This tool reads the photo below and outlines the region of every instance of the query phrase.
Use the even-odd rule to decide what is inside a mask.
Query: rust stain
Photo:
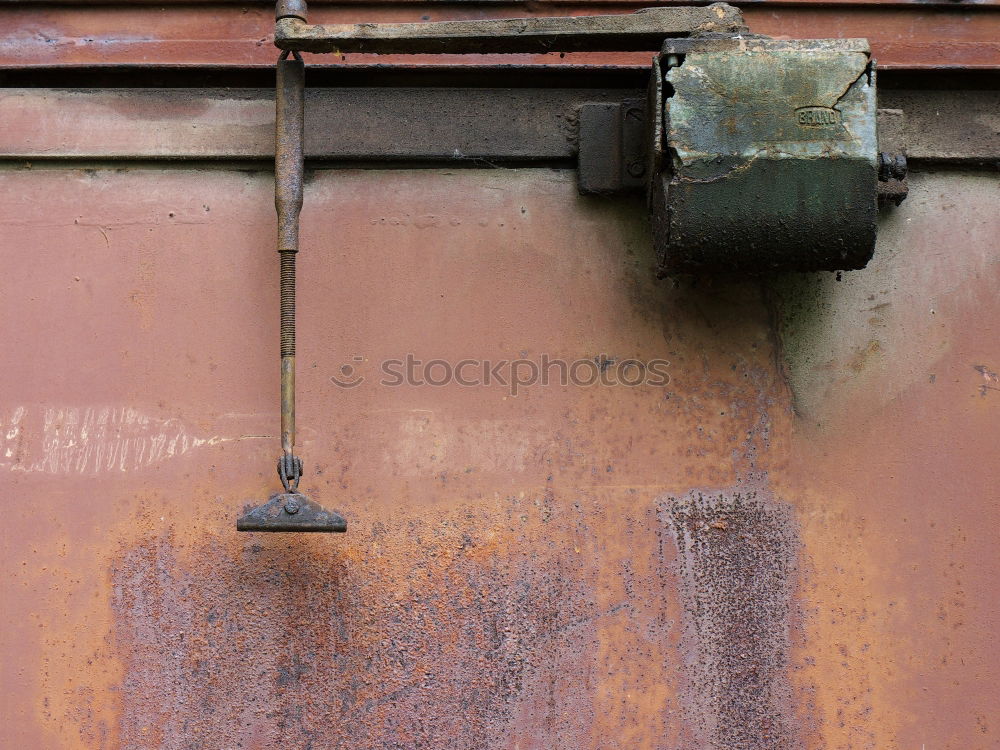
[[[859,373],[868,366],[871,361],[881,353],[881,345],[879,341],[873,339],[861,350],[857,353],[851,361],[850,366],[855,373]]]
[[[565,747],[580,746],[593,719],[592,691],[580,677],[595,643],[595,621],[604,616],[575,557],[540,548],[519,517],[533,505],[514,501],[507,506],[504,527],[487,526],[499,520],[473,512],[426,520],[407,518],[375,523],[359,533],[346,555],[326,541],[297,538],[207,539],[187,547],[169,534],[145,538],[121,554],[112,567],[114,643],[125,665],[120,733],[123,746],[139,748],[234,747],[501,747],[525,700],[538,691],[557,690],[559,711],[543,711],[535,730],[560,739]],[[558,726],[566,711],[573,718]]]
[[[800,747],[802,743],[794,718],[791,687],[787,677],[791,644],[792,596],[796,583],[797,536],[792,509],[748,488],[723,492],[696,492],[686,497],[662,499],[657,508],[662,523],[678,547],[677,569],[684,615],[685,709],[693,735],[690,746],[715,750],[741,750]]]

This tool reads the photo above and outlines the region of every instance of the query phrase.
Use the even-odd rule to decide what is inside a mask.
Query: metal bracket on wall
[[[274,44],[295,52],[362,52],[380,54],[651,50],[652,71],[646,100],[585,103],[579,112],[579,187],[585,193],[646,192],[661,273],[694,273],[842,270],[863,268],[873,253],[879,196],[897,203],[905,197],[905,158],[878,152],[874,61],[863,39],[777,40],[750,34],[738,9],[720,2],[704,7],[657,7],[620,15],[415,23],[310,25],[304,0],[279,1]]]

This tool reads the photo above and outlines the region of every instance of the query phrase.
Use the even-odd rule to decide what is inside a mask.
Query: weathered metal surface
[[[0,487],[33,512],[8,514],[3,537],[3,747],[82,749],[335,747],[532,748],[987,748],[997,743],[1000,659],[996,653],[998,550],[996,374],[1000,336],[997,178],[987,174],[910,174],[911,198],[884,219],[876,259],[863,272],[788,278],[763,290],[757,281],[655,284],[643,207],[630,200],[578,196],[572,170],[316,171],[310,174],[302,226],[303,269],[314,282],[302,290],[303,441],[313,461],[316,499],[341,498],[353,532],[334,543],[311,535],[245,537],[232,531],[231,508],[271,487],[277,323],[259,301],[275,297],[270,174],[217,170],[106,169],[4,169],[0,213],[13,285],[0,298],[7,357],[0,364]],[[380,385],[379,363],[408,353],[429,360],[532,358],[670,360],[667,386],[530,386]],[[348,365],[363,379],[350,389],[333,385]]]
[[[610,194],[625,191],[642,191],[647,183],[649,141],[645,99],[635,98],[617,102],[583,104],[579,110],[578,143],[578,178],[580,191],[585,193]]]
[[[317,171],[311,175],[303,221],[304,310],[304,441],[314,462],[317,499],[341,498],[354,530],[334,544],[310,535],[243,537],[231,529],[231,507],[268,489],[277,375],[270,368],[278,326],[258,301],[273,297],[271,175],[221,171],[123,169],[2,171],[0,216],[17,285],[0,296],[8,356],[0,365],[0,486],[33,510],[8,516],[3,537],[3,680],[7,701],[0,745],[31,748],[437,747],[489,748],[986,748],[995,744],[1000,661],[992,645],[998,625],[995,466],[999,259],[996,176],[912,173],[910,199],[885,219],[875,260],[864,272],[789,278],[762,291],[757,281],[654,284],[643,208],[628,200],[580,197],[571,170]],[[428,358],[669,358],[668,386],[536,386],[513,397],[505,386],[379,386],[379,363],[411,351]],[[346,362],[366,378],[351,389],[332,385]]]
[[[273,67],[273,4],[247,5],[227,4],[167,7],[142,4],[95,5],[84,10],[71,6],[23,6],[14,4],[0,5],[0,66],[7,68],[95,65],[186,65],[234,67]],[[741,9],[753,33],[794,38],[867,37],[881,69],[964,68],[1000,68],[1000,16],[993,7],[977,3],[954,3],[938,8],[927,4],[835,6],[820,4],[780,5],[752,2]],[[555,7],[490,4],[458,7],[404,3],[385,5],[315,5],[309,19],[320,24],[418,22],[426,20],[510,18],[514,16],[559,14],[585,16],[607,12],[608,6],[589,4],[561,4]],[[409,65],[490,63],[597,67],[609,65],[648,69],[648,53],[571,53],[561,54],[456,57],[347,55],[344,60],[318,60],[318,64],[360,64]],[[613,6],[624,13],[645,4]]]
[[[576,158],[577,111],[584,102],[598,100],[614,101],[641,93],[636,89],[540,88],[375,88],[309,89],[306,93],[306,155],[311,158],[392,161],[443,160],[461,162],[544,160],[570,162]],[[154,89],[106,90],[0,89],[0,155],[13,158],[226,159],[270,158],[274,153],[274,91],[255,89]]]
[[[653,176],[650,202],[654,238],[662,273],[795,270],[833,270],[863,268],[875,246],[877,165],[875,80],[865,40],[783,41],[743,38],[664,45],[664,143],[668,153],[662,173]]]
[[[887,90],[883,88],[880,92],[880,105],[898,112],[902,116],[888,117],[879,122],[880,147],[891,151],[904,150],[909,162],[958,163],[1000,166],[1000,91],[986,91],[971,96],[961,90]]]
[[[572,164],[578,154],[578,113],[586,102],[620,102],[642,95],[632,88],[493,88],[377,87],[306,90],[306,156],[313,159],[415,163],[443,161],[474,166],[500,162],[542,162]],[[70,159],[117,160],[260,160],[273,158],[274,91],[257,89],[131,89],[64,90],[60,89],[0,89],[0,159],[29,161]],[[1000,92],[985,90],[898,90],[884,87],[879,89],[879,149],[893,152],[905,147],[908,160],[915,163],[994,164],[1000,161]]]
[[[303,62],[299,59],[282,59],[277,62],[277,76],[275,120],[275,208],[277,215],[277,247],[279,252],[297,252],[299,245],[299,217],[303,204],[304,158],[305,72]],[[291,290],[291,317],[287,326],[282,326],[282,354],[294,355],[294,285]]]
[[[750,0],[750,2],[734,2],[733,5],[763,4],[768,6],[781,5],[796,5],[814,8],[829,6],[850,6],[862,4],[876,4],[882,6],[905,6],[909,5],[954,7],[956,1],[978,6],[996,6],[999,0]],[[24,5],[39,4],[51,5],[68,4],[86,7],[118,4],[121,0],[0,0],[0,5],[7,3]],[[389,0],[393,4],[427,4],[432,6],[474,4],[510,4],[510,0]],[[546,5],[560,5],[637,6],[642,0],[546,0]],[[325,5],[380,5],[379,0],[310,0],[309,4],[316,9]],[[205,4],[203,0],[133,0],[133,4],[140,5],[144,3],[165,6],[185,6]],[[274,7],[274,0],[212,0],[212,5],[238,4],[245,7],[261,6]],[[691,0],[652,0],[642,5],[653,6],[687,5]],[[305,5],[304,0],[284,0],[283,5]]]
[[[919,5],[923,7],[933,6],[954,7],[958,3],[975,6],[997,6],[999,0],[750,0],[746,1],[738,0],[733,5],[761,5],[770,6],[793,5],[807,8],[838,7],[847,7],[872,4],[884,7]],[[689,5],[691,0],[653,0],[646,2],[639,0],[546,0],[546,6],[572,5],[584,7],[588,5],[618,7]],[[441,5],[511,5],[510,0],[387,0],[392,4],[404,4],[427,5],[438,12]],[[25,5],[38,4],[51,5],[70,4],[83,7],[90,6],[117,5],[121,0],[0,0],[0,6],[5,3]],[[310,0],[309,5],[317,9],[325,5],[379,6],[386,3],[376,0]],[[180,6],[177,10],[184,10],[185,6],[205,4],[204,0],[132,0],[134,5],[151,4],[162,6]],[[275,5],[274,0],[211,0],[211,4],[221,6],[229,4],[238,4],[244,7],[265,6],[269,8]],[[305,0],[284,0],[284,5],[303,5]]]
[[[426,23],[378,24],[369,23],[333,25],[309,24],[298,18],[278,19],[275,30],[275,44],[281,49],[316,52],[395,54],[469,54],[534,52],[617,51],[658,50],[665,38],[689,36],[694,33],[738,33],[747,31],[740,10],[724,3],[714,3],[705,7],[692,6],[647,8],[628,14],[443,21]]]
[[[797,723],[787,673],[791,644],[789,623],[794,615],[798,537],[795,518],[788,508],[747,488],[743,491],[713,494],[693,493],[688,497],[664,500],[657,509],[678,548],[679,586],[689,649],[684,652],[685,676],[683,698],[695,740],[688,746],[702,748],[771,748],[779,750],[804,746],[804,735]]]
[[[992,645],[1000,619],[996,596],[1000,557],[995,535],[997,470],[990,444],[997,433],[995,390],[1000,329],[994,316],[997,304],[1000,181],[995,174],[910,172],[910,196],[902,206],[884,217],[877,254],[864,272],[788,277],[771,288],[795,418],[795,432],[782,491],[801,498],[800,527],[811,581],[800,590],[814,613],[805,620],[809,662],[793,679],[802,686],[823,675],[809,702],[822,726],[811,746],[869,748],[896,747],[989,748],[997,745],[1000,659]]]
[[[303,205],[304,175],[304,65],[301,59],[280,59],[277,64],[275,156],[275,207],[277,215],[277,250],[280,256],[280,294],[281,418],[281,445],[286,461],[293,455],[295,440],[295,354],[296,258],[299,248],[299,217]],[[297,459],[289,462],[296,481],[301,470],[301,463]]]

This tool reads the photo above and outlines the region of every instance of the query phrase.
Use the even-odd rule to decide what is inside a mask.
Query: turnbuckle
[[[275,204],[277,216],[277,249],[280,259],[280,398],[282,454],[276,466],[285,493],[273,495],[264,505],[247,508],[237,522],[238,531],[283,531],[346,532],[346,521],[338,514],[327,510],[297,491],[304,467],[301,458],[294,454],[295,436],[295,308],[296,258],[299,240],[299,217],[303,201],[304,77],[304,64],[299,52],[286,50],[280,54],[277,64],[275,173]]]
[[[277,466],[278,473],[286,493],[292,493],[297,492],[298,484],[303,472],[303,465],[301,459],[297,456],[290,454],[284,454],[278,459]]]

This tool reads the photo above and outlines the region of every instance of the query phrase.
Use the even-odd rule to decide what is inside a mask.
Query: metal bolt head
[[[893,167],[893,175],[900,180],[904,179],[907,175],[907,163],[904,155],[898,153],[895,157]]]
[[[289,497],[284,506],[285,512],[291,515],[297,514],[300,509],[300,505],[297,499],[293,497]]]

